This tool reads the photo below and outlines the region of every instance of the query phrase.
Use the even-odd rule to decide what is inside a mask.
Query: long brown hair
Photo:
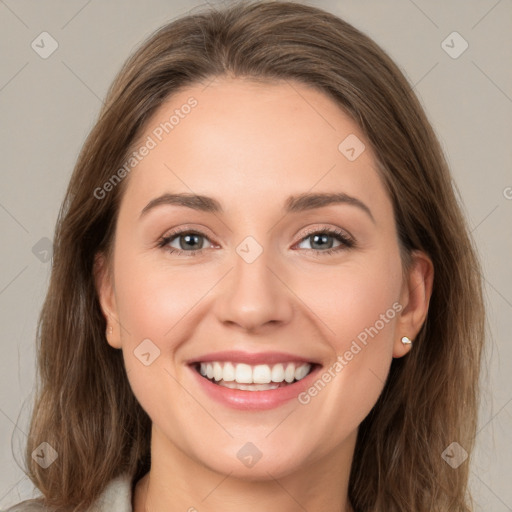
[[[360,426],[349,482],[349,499],[357,511],[460,512],[473,509],[467,487],[470,459],[454,470],[440,455],[455,440],[471,455],[474,442],[479,398],[478,381],[485,326],[479,261],[465,219],[454,192],[449,171],[439,143],[416,96],[400,70],[377,44],[345,21],[318,8],[290,2],[245,2],[196,12],[159,28],[126,62],[108,92],[106,102],[78,158],[56,225],[51,279],[38,324],[38,381],[25,458],[28,476],[43,495],[45,504],[57,510],[79,510],[91,504],[111,479],[126,471],[138,478],[149,470],[151,421],[133,395],[125,371],[121,352],[110,347],[105,338],[106,322],[100,308],[93,275],[95,256],[100,252],[110,255],[120,201],[129,176],[100,200],[95,193],[120,168],[149,118],[169,96],[180,89],[224,75],[271,81],[296,81],[313,86],[331,98],[360,126],[378,159],[378,168],[392,201],[405,269],[411,250],[423,250],[434,263],[435,275],[428,316],[408,356],[393,360],[383,394]],[[30,456],[41,442],[48,442],[59,454],[54,463],[44,470]]]

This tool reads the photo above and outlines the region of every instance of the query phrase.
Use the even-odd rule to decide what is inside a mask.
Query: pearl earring
[[[113,331],[113,330],[112,326],[109,326],[108,329],[108,334],[109,334],[111,335]]]
[[[401,338],[401,340],[404,345],[408,344],[412,344],[412,340],[406,336],[405,336]]]

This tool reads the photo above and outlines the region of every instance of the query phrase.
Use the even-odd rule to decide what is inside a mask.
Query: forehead
[[[325,94],[310,86],[294,82],[257,83],[246,79],[215,79],[211,84],[197,84],[174,94],[153,115],[135,145],[136,150],[145,145],[151,148],[136,163],[128,177],[129,181],[123,201],[143,208],[147,201],[164,192],[183,192],[207,195],[218,198],[223,205],[248,208],[264,204],[280,206],[286,196],[308,192],[342,191],[360,198],[375,208],[390,209],[390,204],[377,172],[373,153],[358,125]]]

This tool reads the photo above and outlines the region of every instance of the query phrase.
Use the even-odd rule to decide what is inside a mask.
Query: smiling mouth
[[[292,362],[267,365],[268,364],[251,365],[243,363],[236,363],[220,361],[210,361],[212,362],[197,363],[193,365],[196,371],[204,378],[217,385],[233,389],[248,391],[263,391],[272,390],[292,385],[309,375],[316,365],[315,363],[296,363]]]

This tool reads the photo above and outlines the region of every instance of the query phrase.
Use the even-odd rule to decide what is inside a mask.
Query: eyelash
[[[354,239],[348,237],[339,229],[326,228],[324,229],[317,229],[309,231],[300,239],[298,243],[302,242],[313,235],[318,234],[328,234],[338,240],[343,245],[325,250],[309,249],[301,249],[315,255],[315,256],[324,255],[322,256],[331,255],[340,251],[350,249],[356,247],[356,243]],[[208,240],[210,239],[203,233],[194,230],[184,229],[184,230],[172,232],[168,235],[161,238],[158,243],[158,247],[164,249],[169,253],[178,255],[195,256],[203,251],[204,249],[193,250],[189,251],[168,247],[167,246],[169,243],[179,236],[185,234],[189,234],[198,235]]]

